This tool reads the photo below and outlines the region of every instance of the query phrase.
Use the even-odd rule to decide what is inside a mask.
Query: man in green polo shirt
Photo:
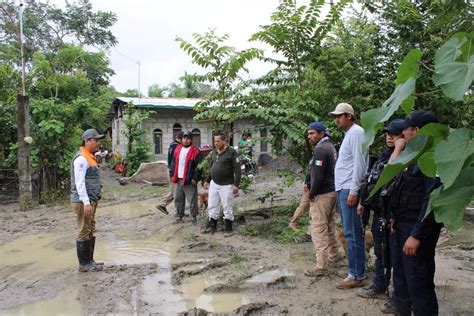
[[[221,202],[224,210],[224,222],[225,224],[224,237],[228,237],[233,235],[233,230],[232,226],[234,218],[233,211],[233,194],[238,194],[241,175],[241,171],[237,152],[230,146],[226,142],[226,135],[222,132],[216,132],[213,137],[214,148],[211,154],[211,164],[208,176],[204,184],[204,188],[209,190],[208,207],[209,220],[204,233],[215,233],[217,229],[217,221],[219,213]]]

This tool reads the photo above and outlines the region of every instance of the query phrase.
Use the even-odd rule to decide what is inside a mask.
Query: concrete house
[[[112,150],[125,156],[128,142],[123,133],[124,126],[123,117],[126,104],[131,102],[138,110],[151,112],[149,118],[143,123],[143,127],[148,131],[144,136],[146,140],[153,144],[151,153],[154,160],[166,160],[168,147],[174,139],[177,132],[189,130],[193,135],[193,143],[198,147],[205,145],[212,145],[212,132],[210,124],[202,122],[195,122],[193,119],[196,114],[194,110],[194,105],[201,99],[179,98],[140,98],[116,97],[113,102],[108,117],[111,129],[112,141]],[[252,134],[253,141],[254,145],[253,150],[255,162],[262,153],[271,155],[271,150],[270,145],[257,139],[260,137],[266,137],[266,129],[257,134]],[[249,121],[235,121],[232,126],[233,134],[229,142],[232,146],[237,145],[241,137],[242,131],[253,126],[255,122]]]

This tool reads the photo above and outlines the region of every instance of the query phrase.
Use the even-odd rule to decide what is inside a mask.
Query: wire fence
[[[18,202],[19,196],[19,179],[18,170],[14,169],[0,169],[0,204],[7,204],[14,203]],[[38,183],[39,177],[39,173],[37,169],[32,169],[32,191],[33,199],[38,200],[39,192],[39,187]]]

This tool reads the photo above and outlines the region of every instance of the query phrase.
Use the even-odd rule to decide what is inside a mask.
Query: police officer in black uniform
[[[374,277],[371,285],[358,290],[357,295],[366,298],[371,298],[382,297],[387,294],[391,276],[391,269],[389,243],[388,214],[385,206],[380,196],[380,190],[369,199],[369,195],[379,179],[395,148],[395,143],[399,138],[403,138],[403,130],[408,127],[405,119],[395,119],[383,130],[386,134],[386,142],[387,148],[380,154],[368,173],[362,181],[361,187],[359,193],[360,201],[357,210],[358,214],[369,220],[370,212],[373,212],[373,217],[371,231],[373,235],[374,245],[374,253],[376,257]],[[395,308],[394,300],[391,297],[384,305],[382,312],[387,313],[393,312]]]
[[[393,219],[392,228],[394,232],[392,249],[394,294],[397,308],[397,315],[411,315],[412,310],[415,315],[438,315],[438,304],[434,284],[435,262],[435,249],[442,225],[435,222],[433,213],[424,218],[431,192],[440,185],[439,179],[428,177],[421,172],[419,165],[415,164],[407,168],[388,185],[388,203]],[[428,111],[416,110],[406,120],[408,127],[403,131],[404,139],[396,141],[394,152],[390,160],[394,160],[405,146],[405,142],[413,138],[422,127],[429,123],[435,123],[439,122],[434,114]]]

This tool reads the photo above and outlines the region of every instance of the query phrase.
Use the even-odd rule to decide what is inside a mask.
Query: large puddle
[[[137,217],[157,212],[155,206],[157,203],[157,199],[149,199],[147,200],[137,201],[119,205],[108,206],[104,207],[99,206],[97,209],[97,216],[100,217],[106,215],[110,215],[118,217],[130,218]]]
[[[20,305],[7,310],[0,310],[0,315],[19,315],[23,316],[30,315],[84,315],[82,306],[78,300],[78,289],[71,287],[61,292],[59,295],[52,299],[39,301],[32,303]]]
[[[229,312],[243,304],[249,303],[249,299],[241,293],[207,293],[203,290],[212,285],[217,284],[217,280],[207,279],[200,275],[193,276],[185,279],[182,285],[173,285],[172,281],[171,264],[183,261],[196,261],[196,265],[183,267],[184,270],[202,267],[200,263],[205,264],[206,260],[200,257],[201,253],[178,253],[178,249],[182,246],[183,242],[179,237],[169,239],[176,227],[172,225],[163,228],[159,233],[145,239],[134,239],[132,231],[121,230],[106,238],[97,237],[95,257],[109,265],[140,264],[157,263],[161,269],[156,273],[145,278],[139,291],[142,295],[141,299],[155,312],[166,314],[176,314],[196,307],[205,309],[211,312]],[[52,233],[25,236],[0,246],[0,279],[14,278],[25,282],[32,283],[54,273],[77,268],[75,241],[71,235]],[[67,288],[54,298],[16,306],[9,309],[0,310],[0,315],[80,315],[84,313],[79,298],[79,284],[75,284],[73,280],[67,280]],[[148,211],[154,207],[153,200],[141,202],[135,202],[120,206],[101,208],[99,214],[117,216],[135,217],[155,211]]]

